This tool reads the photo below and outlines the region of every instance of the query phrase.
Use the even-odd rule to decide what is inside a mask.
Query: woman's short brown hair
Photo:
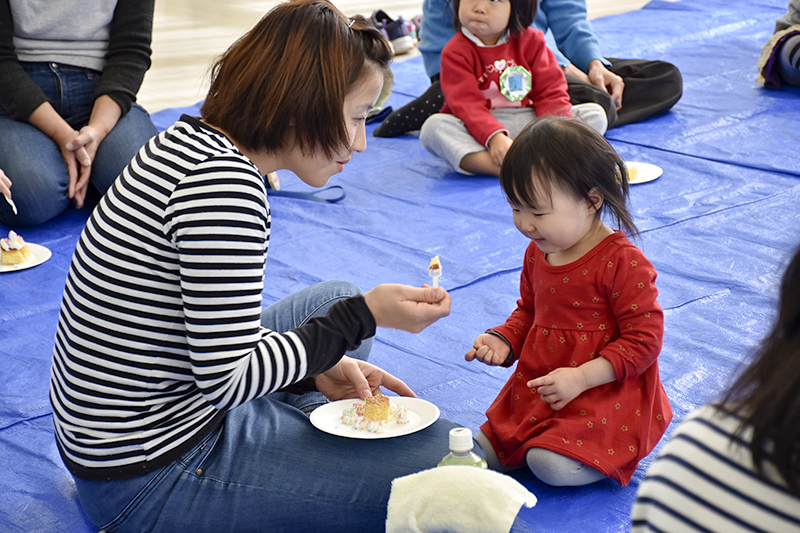
[[[206,122],[223,130],[247,150],[272,152],[289,148],[292,142],[305,154],[320,149],[330,156],[350,144],[343,114],[344,98],[366,74],[377,69],[386,77],[391,75],[389,64],[393,53],[389,44],[376,28],[360,15],[350,20],[326,0],[292,0],[276,6],[265,15],[254,28],[234,43],[212,66],[209,92],[201,109],[201,115]]]

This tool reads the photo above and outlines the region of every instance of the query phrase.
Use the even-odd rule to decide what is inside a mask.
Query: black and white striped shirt
[[[734,437],[741,422],[740,418],[725,413],[708,404],[692,414],[678,426],[670,440],[648,470],[646,477],[639,489],[637,500],[632,511],[632,533],[659,532],[682,533],[709,532],[732,533],[755,532],[800,533],[800,499],[788,492],[774,469],[767,471],[767,475],[776,482],[766,482],[756,475],[748,444],[751,432],[747,431],[742,435],[743,440]]]
[[[57,330],[51,374],[51,392],[56,434],[62,458],[75,475],[89,479],[126,477],[146,473],[174,461],[222,422],[226,410],[317,374],[333,366],[347,351],[375,332],[375,322],[362,298],[352,298],[334,305],[327,315],[283,335],[259,327],[265,262],[270,232],[270,217],[265,186],[259,171],[225,136],[196,119],[187,116],[144,146],[94,211],[80,237],[67,278]]]

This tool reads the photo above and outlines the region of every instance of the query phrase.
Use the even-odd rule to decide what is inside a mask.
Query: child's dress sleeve
[[[658,294],[655,282],[657,275],[653,266],[640,250],[632,245],[621,247],[620,252],[609,257],[603,278],[612,310],[617,319],[620,336],[601,350],[599,354],[612,364],[618,381],[622,381],[638,376],[655,363],[660,352],[664,330],[663,312],[656,299]]]
[[[530,267],[535,244],[531,243],[526,251],[525,260],[520,279],[520,297],[517,302],[516,308],[503,325],[490,329],[494,332],[502,336],[511,346],[515,358],[507,360],[502,366],[510,366],[518,359],[529,331],[534,322],[534,293],[531,278],[532,269]]]

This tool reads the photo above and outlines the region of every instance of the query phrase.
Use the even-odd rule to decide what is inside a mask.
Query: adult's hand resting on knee
[[[587,77],[592,84],[607,91],[614,102],[617,111],[621,110],[625,84],[621,77],[608,70],[601,61],[595,59],[590,62]]]
[[[399,284],[382,284],[364,294],[365,301],[373,315],[377,326],[403,330],[414,333],[418,333],[440,318],[449,315],[451,302],[450,295],[441,287],[435,288],[425,285],[421,287],[415,287]]]

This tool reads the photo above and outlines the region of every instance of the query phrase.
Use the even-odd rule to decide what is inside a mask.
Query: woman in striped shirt
[[[721,402],[702,407],[682,422],[649,470],[640,488],[632,513],[632,532],[717,532],[724,533],[755,532],[800,533],[800,248],[785,272],[781,287],[777,321],[756,352],[754,360],[737,378]]]
[[[310,287],[263,310],[260,306],[271,221],[263,175],[287,168],[311,186],[322,186],[366,145],[364,120],[379,96],[391,57],[390,45],[363,17],[348,20],[326,0],[296,0],[276,7],[219,59],[212,70],[212,82],[199,119],[186,116],[147,143],[126,168],[90,217],[77,245],[65,287],[53,356],[51,393],[58,450],[75,480],[82,507],[94,525],[112,531],[383,531],[391,479],[434,466],[447,451],[450,422],[442,420],[413,435],[379,441],[344,439],[314,429],[303,411],[314,407],[305,396],[290,396],[316,390],[330,399],[367,397],[384,387],[401,395],[414,395],[403,382],[365,361],[376,325],[416,332],[449,313],[450,297],[442,288],[381,285],[364,294],[351,284],[336,282]]]

